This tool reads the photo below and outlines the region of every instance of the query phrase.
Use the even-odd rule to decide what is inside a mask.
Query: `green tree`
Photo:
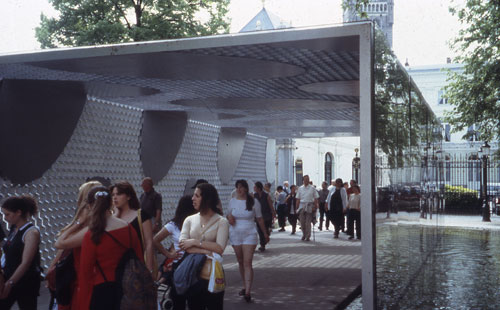
[[[446,115],[446,120],[454,126],[454,131],[460,131],[474,124],[478,127],[479,139],[487,141],[498,140],[500,136],[500,11],[500,1],[468,0],[463,8],[450,8],[450,12],[458,17],[460,21],[465,27],[461,30],[456,38],[452,41],[451,45],[460,55],[454,60],[464,65],[464,72],[458,73],[449,71],[448,76],[449,83],[445,90],[448,102],[454,106],[452,111]],[[464,135],[467,138],[470,133]]]
[[[78,46],[108,44],[124,42],[155,40],[208,35],[220,33],[227,33],[229,29],[229,22],[226,16],[229,0],[49,0],[53,6],[59,13],[58,18],[49,18],[42,14],[40,26],[36,28],[36,36],[42,48],[51,48],[61,46]]]

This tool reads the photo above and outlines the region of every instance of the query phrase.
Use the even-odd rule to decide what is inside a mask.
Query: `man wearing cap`
[[[301,240],[310,241],[311,229],[311,225],[313,213],[318,209],[318,201],[319,195],[316,189],[310,184],[308,175],[303,176],[303,185],[299,187],[298,192],[296,196],[296,203],[299,207],[298,208],[299,219],[303,235]]]
[[[162,195],[155,191],[153,185],[153,181],[149,176],[143,179],[141,186],[145,192],[140,196],[141,208],[151,216],[153,225],[153,233],[157,233],[161,229],[162,225],[161,215],[162,209]]]

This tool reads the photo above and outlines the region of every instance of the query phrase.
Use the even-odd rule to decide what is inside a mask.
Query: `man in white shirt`
[[[310,183],[309,176],[305,175],[303,178],[303,185],[299,187],[296,198],[296,204],[298,205],[298,209],[299,219],[303,235],[301,240],[310,241],[312,216],[318,207],[318,201],[319,195],[317,191]]]

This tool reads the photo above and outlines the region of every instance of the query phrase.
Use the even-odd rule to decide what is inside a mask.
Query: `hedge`
[[[459,213],[470,214],[481,214],[481,200],[477,190],[473,190],[460,186],[455,186],[445,185],[445,212]]]

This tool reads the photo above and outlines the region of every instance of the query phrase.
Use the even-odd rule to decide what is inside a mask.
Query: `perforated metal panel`
[[[86,105],[73,135],[61,155],[53,165],[41,178],[23,186],[13,186],[8,180],[0,179],[0,191],[3,198],[23,194],[31,194],[38,200],[40,209],[35,221],[41,232],[42,265],[48,266],[55,252],[53,245],[57,234],[72,218],[76,209],[78,188],[88,177],[99,176],[109,178],[113,182],[125,179],[134,185],[138,194],[142,193],[140,186],[143,175],[139,154],[139,150],[142,110],[135,108],[101,100],[89,100]],[[185,181],[191,177],[203,177],[216,186],[225,209],[227,200],[233,188],[232,184],[222,187],[217,170],[217,143],[220,127],[195,121],[189,121],[184,139],[178,154],[168,174],[154,188],[163,195],[163,221],[172,218],[178,201],[183,194]],[[257,180],[265,180],[265,158],[258,155],[265,152],[266,137],[248,134],[242,156],[235,175],[239,178],[251,178]]]

